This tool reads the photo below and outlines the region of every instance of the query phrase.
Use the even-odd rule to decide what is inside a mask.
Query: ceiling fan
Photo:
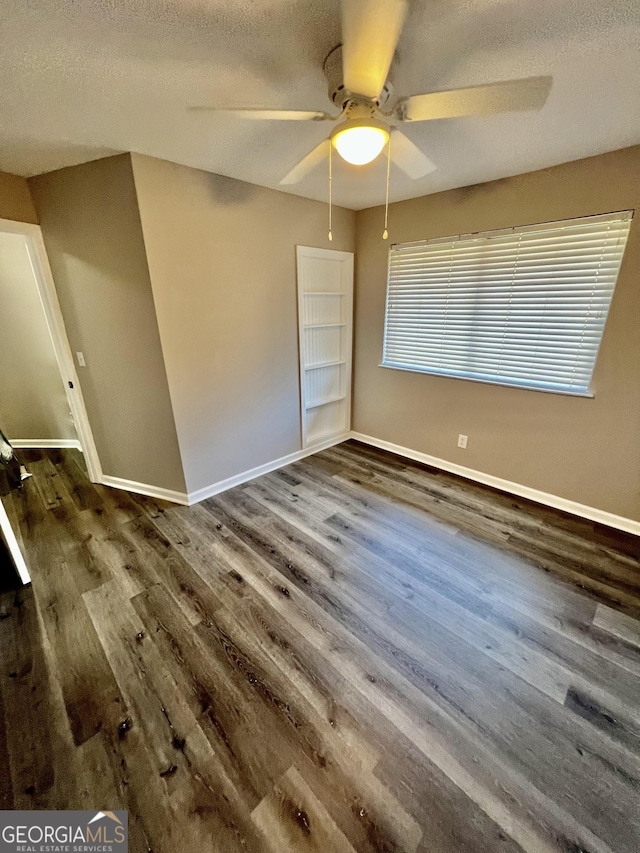
[[[328,156],[333,145],[342,158],[356,166],[374,161],[394,134],[389,153],[391,160],[413,180],[435,170],[435,164],[396,127],[402,123],[540,109],[547,99],[552,83],[550,75],[498,82],[466,88],[396,98],[387,78],[407,12],[408,0],[342,0],[342,43],[329,54],[324,63],[324,71],[329,83],[329,97],[340,111],[333,115],[323,111],[197,107],[191,109],[217,111],[255,120],[300,121],[329,121],[337,123],[330,136],[310,152],[281,180],[280,184],[294,184],[301,180]]]

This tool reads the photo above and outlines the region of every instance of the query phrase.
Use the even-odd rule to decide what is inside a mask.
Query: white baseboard
[[[17,449],[53,449],[72,448],[82,450],[79,440],[63,439],[10,439],[10,444]]]
[[[350,432],[345,432],[325,441],[287,455],[208,486],[189,493],[187,502],[191,505],[278,469],[327,448],[343,442],[352,436]]]
[[[162,488],[122,478],[107,475],[103,475],[101,479],[101,484],[114,488],[168,501],[179,504],[185,505],[189,504],[187,493]]]
[[[326,441],[288,455],[189,493],[170,490],[134,481],[107,475],[102,476],[101,483],[107,486],[151,497],[165,500],[182,505],[193,505],[205,499],[237,486],[324,449],[347,440],[350,436],[350,432],[345,432]]]
[[[640,536],[640,522],[510,481],[433,456],[355,431],[343,433],[313,446],[301,450],[189,493],[170,490],[121,478],[103,475],[101,481],[103,485],[184,505],[191,505],[278,469],[350,438],[497,489],[607,526]],[[79,447],[78,441],[27,440],[10,442],[17,448]]]
[[[352,431],[349,437],[361,442],[457,475],[494,488],[589,520],[636,535],[640,535],[640,522],[544,492],[451,462],[380,439],[357,432]]]

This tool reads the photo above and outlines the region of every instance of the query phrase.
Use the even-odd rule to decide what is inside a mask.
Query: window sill
[[[593,399],[595,395],[591,392],[579,391],[574,391],[566,389],[558,389],[539,387],[517,382],[502,381],[495,379],[484,379],[430,370],[380,363],[379,367],[392,370],[435,376],[441,378],[459,380],[483,384],[494,385],[509,388],[547,393],[566,396],[586,398]]]

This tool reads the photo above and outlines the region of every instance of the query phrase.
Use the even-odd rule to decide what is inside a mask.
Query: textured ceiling
[[[331,130],[327,123],[254,123],[227,116],[185,111],[188,104],[328,109],[322,65],[324,57],[340,40],[339,0],[1,0],[0,17],[0,169],[28,176],[128,149],[278,189],[279,179]],[[553,74],[554,87],[542,112],[405,124],[406,133],[439,167],[433,174],[414,182],[393,167],[390,198],[396,200],[486,181],[640,143],[640,0],[413,0],[391,77],[397,94],[411,94],[537,74]],[[357,210],[384,201],[384,163],[358,169],[336,161],[334,201]],[[289,192],[324,200],[327,196],[327,172],[322,166]]]

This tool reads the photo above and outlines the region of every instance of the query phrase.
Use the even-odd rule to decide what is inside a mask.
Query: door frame
[[[40,226],[33,224],[10,220],[0,218],[0,232],[22,235],[25,239],[25,244],[35,279],[65,391],[91,482],[100,483],[102,479],[102,470],[100,462],[67,334],[49,261]]]

